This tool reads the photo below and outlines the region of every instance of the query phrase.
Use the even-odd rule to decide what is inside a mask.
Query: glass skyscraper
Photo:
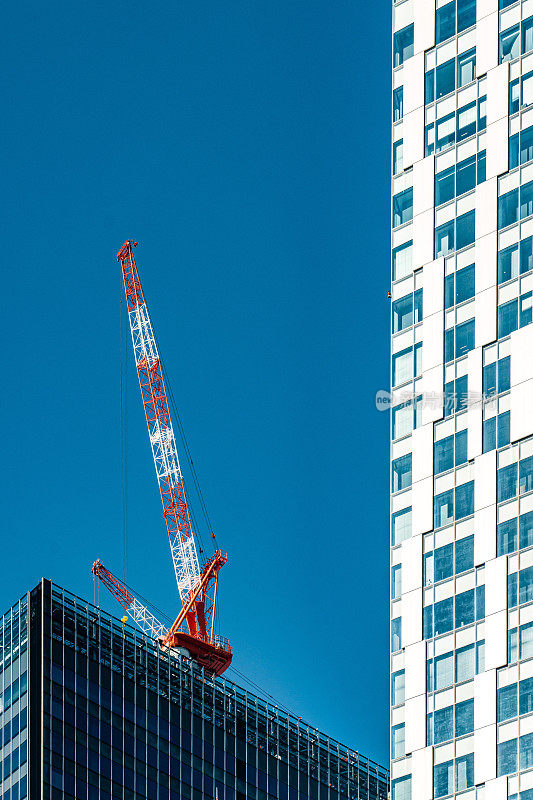
[[[529,0],[399,0],[393,3],[392,145],[391,578],[391,718],[392,800],[425,800],[456,796],[466,800],[533,800],[533,44],[533,1]]]
[[[4,800],[109,800],[113,798],[128,800],[244,800],[340,800],[344,799],[387,800],[388,771],[264,700],[223,678],[212,678],[188,659],[159,649],[158,643],[45,579],[0,619],[0,797]]]

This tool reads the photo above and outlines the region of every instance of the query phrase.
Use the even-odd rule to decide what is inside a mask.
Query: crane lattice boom
[[[189,594],[200,579],[200,568],[186,500],[184,486],[169,409],[162,369],[156,341],[133,254],[133,242],[127,241],[117,255],[121,263],[135,360],[146,417],[151,445],[169,539],[174,570],[182,605],[186,604]]]

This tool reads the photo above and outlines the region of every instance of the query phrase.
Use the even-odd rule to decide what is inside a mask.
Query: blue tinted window
[[[460,573],[473,568],[474,564],[474,537],[472,535],[459,540],[455,544],[455,572]]]
[[[521,495],[533,490],[533,456],[521,460],[519,464],[519,492]]]
[[[455,273],[445,276],[445,309],[452,307],[455,303],[455,293],[454,289],[455,279]]]
[[[498,198],[498,228],[501,229],[518,221],[518,189],[514,189]]]
[[[453,543],[435,549],[434,554],[434,579],[436,582],[449,578],[453,573]]]
[[[436,153],[454,144],[455,140],[455,111],[437,120],[436,127]]]
[[[455,197],[455,167],[453,166],[435,175],[435,203],[437,206],[447,202]]]
[[[525,184],[520,187],[520,218],[522,219],[533,214],[533,181]]]
[[[465,463],[468,460],[467,455],[467,430],[459,432],[455,434],[455,465],[458,466]]]
[[[457,56],[457,86],[460,88],[475,80],[476,72],[476,53],[475,48]]]
[[[474,508],[474,480],[465,484],[456,487],[455,492],[455,518],[458,520],[466,516],[473,514]]]
[[[457,31],[458,33],[472,26],[476,23],[476,4],[475,0],[457,0]]]
[[[533,545],[533,511],[520,515],[519,522],[519,526],[520,548],[525,548]],[[514,521],[516,525],[516,519]]]
[[[413,242],[411,240],[393,249],[393,280],[394,280],[404,277],[412,271],[412,262]]]
[[[462,215],[457,217],[456,224],[456,249],[459,250],[473,243],[475,239],[475,209]],[[533,214],[533,211],[528,212]]]
[[[520,132],[520,163],[523,164],[533,159],[533,126],[532,126]]]
[[[480,184],[486,180],[486,150],[477,153],[477,183]]]
[[[393,143],[393,174],[397,174],[403,170],[403,138]]]
[[[486,398],[496,395],[497,389],[497,363],[494,362],[483,367],[483,392]]]
[[[515,25],[500,34],[499,45],[499,53],[500,63],[506,61],[513,60],[519,56],[520,42],[519,29],[519,25]]]
[[[456,303],[461,303],[473,297],[475,293],[475,267],[473,264],[457,271],[455,282],[456,286],[455,299]]]
[[[434,797],[439,798],[453,793],[454,789],[453,778],[453,761],[448,761],[434,766]]]
[[[501,338],[506,336],[518,329],[518,300],[515,299],[498,307],[498,337]]]
[[[519,163],[519,133],[509,137],[509,169],[511,170],[517,167]]]
[[[497,744],[497,775],[499,776],[515,772],[517,769],[518,758],[517,757],[517,739],[513,739],[508,741]]]
[[[516,244],[508,247],[498,252],[498,283],[502,283],[512,279],[518,276],[519,258],[518,249],[518,245]]]
[[[531,323],[533,318],[532,307],[532,292],[530,291],[520,296],[520,327],[523,327]]]
[[[518,573],[514,572],[516,573],[509,574],[507,578],[507,603],[509,609],[514,608],[518,605]]]
[[[522,54],[525,54],[533,49],[533,17],[530,17],[522,21]]]
[[[396,227],[405,223],[412,219],[413,211],[413,188],[409,186],[409,188],[399,193],[393,197],[393,227]]]
[[[473,698],[456,704],[455,709],[455,736],[458,737],[471,733],[474,729],[474,703]]]
[[[497,472],[497,501],[500,502],[510,499],[516,496],[518,487],[518,464],[516,463],[500,468]]]
[[[519,713],[522,714],[530,713],[533,709],[533,678],[527,678],[519,682]]]
[[[453,468],[454,467],[454,436],[452,435],[434,443],[434,457],[435,475]]]
[[[434,509],[435,519],[435,527],[441,527],[453,521],[454,499],[452,489],[440,494],[435,497]]]
[[[394,34],[394,67],[400,66],[406,60],[412,56],[414,51],[414,25],[412,24],[404,28]]]
[[[401,617],[391,620],[391,651],[395,652],[401,649]]]
[[[395,492],[405,489],[411,486],[412,478],[412,453],[407,454],[392,461],[392,491]]]
[[[393,94],[393,121],[396,122],[403,118],[403,85],[394,89]]]
[[[476,157],[475,155],[457,164],[457,185],[456,194],[459,196],[475,188],[476,184]]]
[[[461,627],[473,623],[475,620],[475,594],[473,589],[456,595],[455,602],[455,627]]]
[[[454,250],[454,222],[452,219],[451,221],[443,224],[435,229],[435,258],[446,255]]]
[[[474,101],[459,109],[457,113],[457,140],[461,141],[475,134],[476,133],[477,113],[476,102]]]
[[[436,98],[438,99],[450,93],[455,90],[455,59],[451,59],[436,68]]]
[[[442,42],[454,35],[456,31],[455,26],[455,0],[452,1],[436,10],[436,44]]]
[[[458,358],[466,354],[475,347],[475,320],[473,319],[456,326],[456,332],[455,336],[456,340],[455,349],[455,357]]]
[[[514,717],[517,716],[518,706],[518,697],[517,684],[515,683],[498,689],[497,694],[497,721],[501,722]]]
[[[412,326],[413,322],[413,295],[410,294],[393,302],[392,307],[393,333],[400,331]]]
[[[533,766],[533,733],[523,735],[519,737],[519,769],[527,769]]]
[[[434,604],[434,632],[435,636],[445,633],[453,629],[453,598],[448,598]]]
[[[500,393],[505,392],[510,390],[510,356],[503,358],[498,361],[498,390]]]
[[[434,743],[438,744],[453,738],[453,710],[454,712],[453,705],[445,708],[434,711]]]
[[[517,518],[497,524],[497,555],[509,554],[517,550]]]
[[[520,244],[520,272],[523,273],[533,269],[533,240],[531,236],[522,240]]]
[[[435,72],[433,68],[425,73],[425,104],[429,104],[435,101]]]

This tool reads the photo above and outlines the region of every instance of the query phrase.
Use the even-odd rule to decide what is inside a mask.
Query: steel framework
[[[230,664],[232,657],[228,641],[215,635],[214,628],[219,571],[228,559],[219,550],[200,568],[178,455],[158,348],[133,253],[136,242],[128,239],[116,255],[121,265],[135,361],[170,546],[171,554],[182,610],[169,630],[162,626],[148,610],[133,597],[127,588],[97,560],[91,569],[144,631],[171,647],[185,646],[202,665],[220,675]]]

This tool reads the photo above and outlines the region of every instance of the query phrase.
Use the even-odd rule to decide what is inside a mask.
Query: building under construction
[[[112,800],[215,800],[296,800],[387,799],[388,771],[271,704],[176,652],[44,579],[0,618],[0,796],[5,800]]]

